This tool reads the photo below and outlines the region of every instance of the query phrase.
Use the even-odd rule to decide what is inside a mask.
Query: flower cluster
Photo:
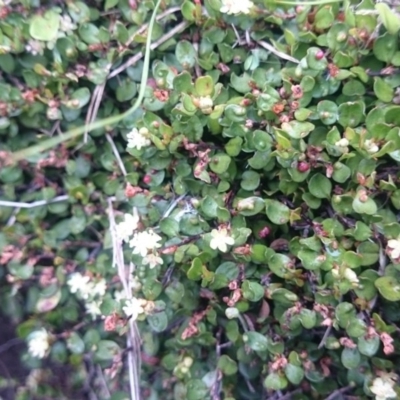
[[[93,281],[88,275],[83,275],[78,272],[74,272],[76,273],[71,274],[67,282],[67,283],[70,288],[70,292],[75,294],[81,299],[85,301],[86,312],[91,315],[93,319],[102,314],[100,310],[101,302],[102,304],[101,298],[105,295],[106,291],[106,282],[103,278],[96,281]]]
[[[222,5],[220,9],[221,12],[224,13],[232,15],[243,14],[248,14],[250,13],[250,9],[254,6],[253,2],[249,0],[222,0]]]
[[[370,388],[371,392],[375,395],[375,400],[386,400],[393,399],[397,398],[397,394],[394,388],[396,376],[393,374],[381,374],[383,375],[374,379]]]
[[[50,347],[49,340],[50,337],[47,331],[43,327],[42,329],[30,333],[28,337],[28,351],[31,356],[37,358],[44,358],[48,351]]]
[[[148,137],[149,132],[147,128],[140,128],[139,130],[135,128],[133,128],[127,135],[128,144],[127,145],[128,148],[133,148],[139,150],[150,145],[151,143],[150,139]]]
[[[211,232],[211,236],[210,247],[215,250],[217,249],[224,253],[227,252],[228,247],[226,246],[235,244],[234,243],[234,239],[230,236],[229,237],[228,231],[226,228],[220,227],[218,230],[214,229]]]
[[[164,263],[157,250],[161,245],[159,242],[163,239],[156,233],[151,228],[144,231],[137,231],[139,222],[139,217],[134,211],[134,214],[124,214],[124,220],[119,223],[116,228],[117,235],[120,239],[129,244],[129,246],[132,250],[133,254],[140,255],[142,258],[143,265],[148,265],[151,269]]]
[[[154,307],[154,302],[146,300],[146,299],[137,298],[133,297],[132,299],[126,300],[125,305],[123,308],[123,310],[127,317],[129,317],[135,320],[137,319],[139,315],[144,314],[149,314],[153,311]]]
[[[392,239],[388,240],[386,251],[389,256],[392,260],[393,262],[398,263],[400,262],[400,240],[398,239]]]

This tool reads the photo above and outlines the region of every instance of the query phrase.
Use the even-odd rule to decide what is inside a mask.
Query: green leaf
[[[196,62],[197,56],[197,54],[193,46],[189,41],[184,40],[177,43],[175,50],[175,54],[178,61],[182,66],[184,69],[188,69],[193,68]]]
[[[76,332],[72,332],[69,336],[66,342],[67,346],[68,349],[74,354],[81,354],[84,352],[85,346],[84,342],[81,338]]]
[[[374,80],[374,92],[378,99],[384,102],[388,103],[392,101],[394,94],[394,90],[389,84],[385,82],[385,80],[379,77],[375,77]]]
[[[320,173],[316,173],[318,174],[313,175],[310,180],[309,183],[309,188],[310,192],[314,197],[322,199],[330,197],[332,189],[332,184],[330,180],[325,176]]]
[[[394,302],[400,301],[400,283],[395,277],[389,276],[379,277],[375,282],[375,285],[379,292],[385,299],[389,301]]]
[[[266,205],[266,213],[268,217],[274,224],[281,225],[285,224],[289,221],[290,217],[290,209],[284,204],[274,200],[267,200],[265,201]]]
[[[371,215],[376,214],[377,210],[377,206],[374,200],[367,196],[368,195],[363,196],[365,191],[358,191],[357,194],[354,199],[352,205],[354,211],[360,214],[364,214]]]
[[[162,311],[163,312],[156,312],[152,314],[147,316],[147,320],[149,324],[153,331],[160,333],[166,330],[168,326],[168,318],[166,312]]]
[[[361,361],[361,356],[357,348],[353,349],[349,348],[344,348],[341,355],[341,360],[344,367],[350,370],[358,367]]]
[[[114,7],[118,4],[119,0],[105,0],[104,9],[106,11]]]
[[[359,338],[358,341],[357,346],[360,353],[368,357],[372,357],[376,354],[379,349],[380,345],[380,339],[378,335],[366,339],[367,338],[363,337]]]
[[[203,263],[201,259],[199,257],[195,257],[197,258],[194,258],[191,264],[191,266],[187,272],[187,277],[191,280],[200,280],[202,276],[203,267]]]
[[[282,123],[281,128],[284,131],[292,138],[295,139],[301,139],[309,135],[309,134],[315,127],[316,126],[309,122],[289,121],[291,122],[286,122]]]
[[[243,295],[244,298],[250,301],[255,302],[256,302],[260,300],[264,297],[264,287],[258,283],[253,281],[245,280],[242,285],[241,287]]]
[[[117,343],[113,341],[109,340],[102,340],[98,342],[96,352],[95,351],[95,356],[98,360],[111,361],[116,355],[120,353],[121,350]]]
[[[188,400],[202,400],[206,399],[209,393],[209,390],[203,381],[199,379],[190,379],[186,384],[187,391],[186,398]]]
[[[169,237],[174,237],[178,236],[179,232],[179,223],[173,218],[164,218],[160,223],[160,231]]]
[[[400,18],[397,12],[394,12],[393,9],[388,6],[388,4],[384,3],[377,3],[379,4],[375,4],[375,8],[378,12],[383,24],[387,30],[389,34],[390,34],[394,35],[398,33],[400,29]]]
[[[252,191],[258,188],[258,187],[260,183],[260,176],[257,172],[253,171],[245,171],[242,175],[241,185],[242,189],[246,190],[247,191]]]
[[[32,17],[29,28],[29,32],[32,38],[43,41],[51,41],[56,39],[60,24],[60,18],[59,14],[52,10],[48,10],[42,15],[38,14]]]
[[[223,153],[219,153],[215,155],[211,158],[211,160],[209,166],[212,171],[218,174],[222,174],[227,171],[231,162],[231,159],[227,154]]]
[[[266,351],[268,348],[268,340],[265,336],[260,333],[253,331],[248,331],[250,332],[246,332],[243,336],[243,340],[248,347],[255,351],[261,351],[259,352]]]
[[[228,356],[226,355],[222,355],[218,361],[217,366],[222,372],[223,374],[227,376],[236,374],[237,370],[238,370],[237,363]]]
[[[195,89],[196,91],[199,96],[212,96],[214,92],[214,85],[212,77],[208,75],[206,75],[200,77],[196,79],[195,84]]]
[[[282,390],[286,388],[288,384],[286,377],[274,372],[275,373],[270,373],[266,378],[263,383],[265,388],[271,390]]]
[[[295,385],[299,385],[304,378],[304,369],[299,366],[289,363],[285,368],[285,374],[290,383],[291,383]]]

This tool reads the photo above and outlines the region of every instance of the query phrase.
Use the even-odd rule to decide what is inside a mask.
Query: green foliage
[[[131,376],[125,367],[142,360],[139,382],[143,399],[257,399],[276,395],[298,400],[327,398],[332,392],[360,399],[388,399],[400,396],[397,373],[400,311],[400,189],[400,74],[400,7],[389,2],[313,1],[297,3],[277,0],[255,1],[247,11],[243,0],[238,13],[223,0],[144,2],[117,0],[47,4],[39,8],[35,1],[0,1],[0,201],[1,299],[5,313],[28,346],[20,356],[28,370],[42,369],[35,383],[14,382],[20,388],[15,398],[74,398],[77,386],[96,393],[99,398],[128,399]],[[54,385],[48,372],[61,366],[68,374],[66,387]],[[137,325],[141,351],[128,357],[136,342],[125,342]]]

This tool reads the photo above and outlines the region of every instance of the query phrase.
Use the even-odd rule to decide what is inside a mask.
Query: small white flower
[[[60,30],[64,32],[68,32],[77,29],[77,25],[73,23],[71,17],[68,15],[61,15],[60,18]]]
[[[248,210],[253,210],[255,205],[255,203],[254,198],[250,197],[248,198],[242,199],[238,202],[237,207],[237,208],[239,211]]]
[[[367,139],[364,143],[364,147],[367,152],[371,154],[375,153],[379,151],[379,147],[373,140]]]
[[[135,128],[134,127],[131,132],[127,134],[128,143],[127,146],[129,148],[135,148],[139,150],[150,145],[152,143],[151,142],[144,134],[140,132]]]
[[[370,388],[371,392],[375,395],[375,400],[384,400],[393,399],[397,398],[397,395],[393,388],[394,382],[390,380],[384,380],[383,378],[377,377],[379,378],[374,379],[372,386]]]
[[[130,317],[134,320],[136,320],[139,314],[145,313],[144,312],[144,306],[145,300],[141,299],[133,298],[126,301],[126,304],[123,308],[124,313],[129,317]]]
[[[70,287],[70,292],[72,293],[76,293],[80,295],[84,298],[87,298],[88,293],[90,293],[92,286],[90,283],[90,277],[88,276],[83,276],[81,273],[77,272],[70,275],[70,276],[67,283]]]
[[[387,252],[392,259],[398,259],[400,256],[400,240],[396,239],[392,239],[388,241],[387,248]]]
[[[126,299],[126,295],[124,290],[120,290],[122,291],[118,291],[114,292],[114,299],[118,302],[120,303],[121,301]]]
[[[91,315],[93,320],[95,320],[98,316],[102,315],[100,308],[102,302],[100,301],[101,302],[91,301],[93,302],[87,302],[86,305],[85,303],[86,313]]]
[[[106,292],[106,287],[107,289],[106,281],[103,279],[101,279],[97,282],[92,284],[92,289],[91,291],[93,296],[99,295],[100,296],[104,296]]]
[[[349,144],[349,143],[348,139],[344,138],[343,138],[339,140],[335,143],[335,146],[342,148],[346,148]]]
[[[153,250],[162,246],[158,242],[163,239],[152,230],[147,231],[139,232],[135,233],[134,237],[131,240],[129,244],[130,247],[133,248],[133,254],[140,254],[143,258],[148,254],[149,250]]]
[[[29,38],[28,43],[25,47],[25,50],[33,55],[42,55],[44,51],[45,47],[45,43],[37,40],[31,39],[30,40]]]
[[[344,271],[344,276],[347,280],[353,284],[358,284],[359,282],[359,280],[356,273],[350,268],[346,268],[345,273]]]
[[[137,230],[139,221],[139,216],[136,214],[131,214],[125,213],[124,216],[124,220],[119,223],[116,227],[117,235],[120,239],[126,242],[128,242],[135,230]]]
[[[228,232],[226,228],[222,228],[217,230],[215,229],[212,230],[211,233],[212,238],[210,242],[210,247],[214,250],[218,248],[221,252],[226,252],[227,250],[227,245],[233,245],[234,243],[234,239],[228,235]]]
[[[247,0],[222,0],[222,7],[220,8],[220,12],[234,15],[242,13],[247,15],[250,11],[250,10],[254,5],[253,1]]]
[[[49,336],[46,330],[43,327],[41,330],[35,331],[31,333],[28,337],[28,351],[32,357],[43,358],[46,354],[50,347],[49,342]]]
[[[152,269],[159,265],[162,265],[163,263],[163,259],[157,254],[150,253],[145,257],[143,259],[143,265],[149,265],[150,269]]]

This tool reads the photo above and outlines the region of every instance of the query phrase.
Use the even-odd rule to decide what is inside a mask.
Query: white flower
[[[162,246],[158,242],[163,239],[152,230],[147,230],[149,231],[137,232],[131,240],[129,244],[130,247],[133,248],[133,254],[140,254],[143,258],[148,254],[149,250],[153,250]]]
[[[364,147],[367,152],[371,154],[375,153],[379,151],[379,147],[373,140],[367,139],[364,143]]]
[[[60,18],[60,30],[64,32],[67,32],[75,30],[77,27],[77,25],[73,23],[71,17],[68,15],[61,15]]]
[[[234,239],[228,235],[227,229],[224,228],[216,230],[217,229],[212,229],[211,234],[212,238],[210,242],[210,247],[214,250],[218,248],[221,252],[226,252],[227,250],[227,245],[233,245],[234,243]]]
[[[163,264],[163,260],[158,254],[154,254],[150,253],[143,259],[143,265],[149,265],[150,269],[152,269],[159,265],[161,265]]]
[[[80,295],[84,298],[88,298],[88,296],[92,289],[92,285],[90,283],[90,277],[88,276],[83,276],[81,273],[77,272],[78,273],[73,273],[69,278],[67,283],[70,287],[70,292],[72,293],[76,293]]]
[[[400,240],[396,239],[392,239],[388,241],[387,249],[389,256],[393,259],[398,259],[400,256]]]
[[[397,398],[397,395],[393,388],[394,382],[390,380],[384,380],[383,378],[377,377],[379,378],[374,379],[372,386],[370,388],[371,392],[375,395],[375,400],[384,400],[393,399]]]
[[[95,317],[102,315],[100,308],[102,302],[100,301],[101,302],[91,301],[93,302],[88,302],[85,304],[86,312],[86,313],[91,315],[93,320],[97,318]]]
[[[114,292],[114,297],[117,302],[121,302],[121,301],[126,299],[126,295],[124,290],[120,290],[122,291],[118,291]]]
[[[46,330],[43,327],[41,330],[35,331],[31,333],[28,337],[28,351],[32,357],[43,358],[46,354],[50,346],[49,343],[49,336]]]
[[[25,50],[33,55],[42,55],[44,51],[45,47],[45,43],[37,40],[31,39],[30,40],[29,38],[28,43],[25,47]]]
[[[104,296],[106,292],[106,288],[107,288],[106,282],[104,279],[100,279],[97,283],[93,283],[91,292],[93,296],[99,295],[100,296]]]
[[[139,314],[145,313],[144,312],[144,307],[145,300],[141,299],[133,298],[126,301],[126,305],[123,308],[124,313],[129,317],[130,317],[134,320],[136,320]]]
[[[239,211],[248,210],[253,210],[255,205],[255,202],[253,197],[249,197],[249,198],[242,199],[238,202],[237,207],[237,208]]]
[[[132,214],[125,213],[124,216],[124,220],[117,224],[116,228],[117,234],[118,237],[126,242],[128,242],[131,236],[138,227],[139,220],[139,216],[136,214],[132,215]]]
[[[135,127],[131,132],[127,134],[128,143],[127,146],[129,148],[135,148],[139,150],[150,145],[151,141],[143,134],[142,129],[141,129],[140,133]]]
[[[350,268],[346,268],[345,273],[344,271],[344,276],[347,280],[353,284],[358,284],[359,282],[359,280],[356,273]]]
[[[233,14],[233,15],[242,13],[247,15],[250,11],[250,10],[254,5],[253,1],[247,0],[222,0],[222,7],[220,8],[220,12],[229,14]]]
[[[341,139],[335,143],[335,146],[342,148],[348,147],[349,143],[348,139],[344,138]]]

